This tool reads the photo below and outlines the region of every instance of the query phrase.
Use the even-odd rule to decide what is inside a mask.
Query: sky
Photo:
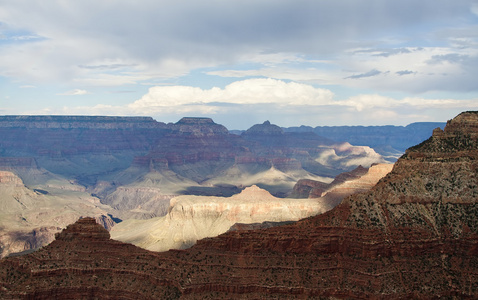
[[[478,0],[472,0],[236,0],[81,0],[0,0],[0,115],[93,115],[150,116],[161,122],[176,122],[182,117],[208,117],[230,129],[245,129],[267,120],[280,126],[393,125],[406,125],[413,122],[445,122],[463,111],[478,110]]]

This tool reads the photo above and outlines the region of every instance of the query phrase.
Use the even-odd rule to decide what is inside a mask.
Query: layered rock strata
[[[392,171],[368,192],[351,196],[331,211],[288,225],[259,230],[232,231],[215,238],[202,239],[191,249],[154,253],[112,240],[90,239],[84,236],[58,240],[37,252],[0,261],[0,298],[33,298],[44,299],[56,297],[152,298],[215,299],[235,298],[252,299],[328,298],[383,299],[478,298],[478,291],[478,164],[478,112],[466,112],[448,122],[444,130],[435,130],[431,138],[418,146],[410,149],[397,162]]]
[[[109,239],[109,233],[91,218],[84,218],[69,226],[65,230],[58,234],[54,242],[38,251],[24,256],[7,258],[0,261],[0,298],[5,299],[177,299],[180,295],[180,287],[170,275],[160,273],[177,272],[169,268],[167,260],[161,262],[156,253],[146,251],[134,246]],[[24,291],[19,291],[20,285]]]
[[[114,227],[111,232],[113,238],[124,242],[128,242],[152,251],[166,251],[170,249],[182,249],[187,248],[195,244],[197,240],[207,237],[214,237],[227,231],[236,223],[261,223],[267,221],[273,222],[294,221],[325,212],[333,207],[324,199],[290,199],[276,198],[266,191],[254,185],[245,189],[239,194],[228,197],[212,197],[183,195],[172,199],[167,216],[145,220],[136,220],[132,219],[124,221]]]
[[[171,249],[182,249],[192,246],[197,240],[207,237],[214,237],[227,231],[236,223],[246,223],[250,224],[268,222],[281,222],[294,221],[326,212],[336,206],[345,197],[351,194],[368,190],[390,171],[393,165],[389,164],[375,165],[369,169],[359,168],[353,172],[338,176],[328,188],[324,189],[319,197],[312,197],[308,199],[276,198],[267,191],[254,186],[246,188],[242,192],[231,197],[179,196],[172,199],[168,214],[163,217],[144,220],[127,220],[115,226],[111,233],[113,238],[124,242],[128,242],[152,251],[165,251]]]
[[[393,164],[377,164],[372,166],[369,168],[364,168],[360,166],[350,172],[343,173],[339,175],[330,183],[323,183],[323,182],[306,179],[298,181],[293,190],[292,196],[308,198],[318,198],[323,197],[337,204],[345,197],[352,194],[366,191],[373,187],[378,181],[392,170]]]
[[[402,153],[408,148],[428,138],[434,129],[438,127],[442,128],[447,124],[443,122],[419,122],[413,123],[406,126],[318,126],[314,128],[309,126],[292,127],[283,129],[286,132],[313,132],[318,135],[338,141],[348,142],[354,145],[362,145],[371,147],[377,150],[382,154],[393,152],[393,148]]]

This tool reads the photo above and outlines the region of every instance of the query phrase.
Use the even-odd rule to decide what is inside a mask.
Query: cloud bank
[[[264,104],[287,105],[321,105],[328,104],[332,101],[333,93],[329,90],[318,88],[304,84],[292,82],[286,82],[269,78],[260,78],[237,81],[228,85],[223,89],[217,87],[206,90],[200,88],[188,86],[158,86],[150,88],[148,93],[138,100],[128,106],[134,109],[174,106],[206,104],[207,105],[219,103],[238,104]]]
[[[277,123],[283,126],[295,126],[303,124],[316,125],[385,125],[395,123],[405,125],[419,118],[423,121],[445,121],[461,111],[478,109],[478,99],[463,100],[445,99],[428,99],[417,97],[408,97],[397,99],[376,94],[366,94],[354,96],[344,99],[337,99],[332,91],[301,83],[289,82],[267,78],[259,78],[237,81],[228,85],[223,89],[219,88],[204,89],[188,86],[158,86],[150,88],[147,94],[127,106],[128,111],[138,113],[147,112],[161,120],[171,115],[178,117],[182,114],[208,116],[221,119],[221,116],[233,116],[237,119],[246,118],[256,120],[261,120],[261,116],[277,116]],[[227,118],[223,118],[225,125],[239,126]],[[426,115],[430,112],[436,115],[436,119]]]

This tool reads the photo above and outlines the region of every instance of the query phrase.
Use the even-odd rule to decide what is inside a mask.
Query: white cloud
[[[83,95],[88,94],[88,91],[80,89],[73,89],[75,90],[71,90],[63,93],[57,94],[58,95],[70,96]]]
[[[280,107],[291,107],[298,106],[317,107],[332,106],[345,108],[360,112],[374,109],[378,109],[388,113],[393,110],[408,109],[448,109],[452,108],[463,109],[478,109],[478,101],[474,99],[467,100],[447,99],[429,99],[417,97],[408,97],[397,99],[377,94],[364,94],[350,97],[346,99],[334,99],[334,95],[330,90],[319,88],[304,83],[289,82],[268,78],[259,78],[233,82],[222,89],[217,87],[206,90],[197,87],[185,86],[158,86],[150,88],[147,94],[140,99],[128,105],[129,108],[138,111],[146,111],[163,110],[168,107],[175,108],[186,106],[190,106],[198,108],[202,106],[223,106],[223,104],[244,105],[254,105],[271,104]]]
[[[141,98],[130,105],[131,108],[148,108],[202,104],[226,103],[233,104],[265,104],[267,103],[281,105],[325,105],[330,103],[333,97],[333,93],[329,90],[314,87],[310,85],[292,82],[287,83],[283,81],[267,78],[260,78],[237,81],[228,85],[223,89],[217,87],[206,90],[200,88],[187,86],[158,86],[150,88],[148,93]]]
[[[364,95],[360,95],[349,97],[348,99],[341,101],[337,101],[336,104],[342,106],[352,108],[359,112],[376,109],[384,110],[385,109],[389,112],[394,109],[398,111],[402,109],[408,110],[413,109],[440,109],[444,110],[449,109],[478,109],[478,103],[476,99],[472,100],[441,99],[427,99],[416,97],[408,97],[401,99],[396,99],[375,94],[366,94]]]

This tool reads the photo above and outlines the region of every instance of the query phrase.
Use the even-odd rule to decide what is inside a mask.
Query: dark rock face
[[[436,130],[430,139],[418,146],[410,149],[396,164],[392,172],[370,191],[347,198],[332,211],[286,226],[259,231],[233,232],[211,239],[201,240],[195,248],[210,253],[215,251],[236,260],[232,265],[236,266],[242,258],[253,262],[256,271],[247,270],[251,284],[256,284],[247,294],[251,295],[287,293],[285,289],[271,289],[266,278],[277,278],[273,286],[287,286],[291,294],[313,297],[390,298],[477,297],[478,277],[478,197],[478,151],[476,145],[478,141],[478,113],[463,113],[448,123],[444,131]]]
[[[5,299],[177,299],[180,295],[179,287],[176,282],[169,280],[170,276],[161,274],[161,269],[169,273],[154,253],[146,251],[129,244],[122,243],[109,239],[109,233],[91,218],[84,218],[69,226],[62,232],[57,235],[57,239],[51,244],[38,251],[24,256],[8,258],[1,261],[0,276],[0,298]]]
[[[258,230],[242,230],[239,225],[232,231],[215,238],[204,239],[188,250],[154,253],[107,239],[107,232],[90,220],[80,222],[61,233],[58,240],[38,251],[24,256],[0,260],[0,298],[6,298],[97,297],[112,298],[122,295],[121,299],[143,298],[222,299],[229,298],[258,299],[326,298],[390,299],[478,298],[478,169],[478,113],[467,112],[450,121],[444,131],[436,130],[431,138],[419,146],[409,149],[395,165],[393,171],[368,192],[351,196],[329,212],[288,225]]]

